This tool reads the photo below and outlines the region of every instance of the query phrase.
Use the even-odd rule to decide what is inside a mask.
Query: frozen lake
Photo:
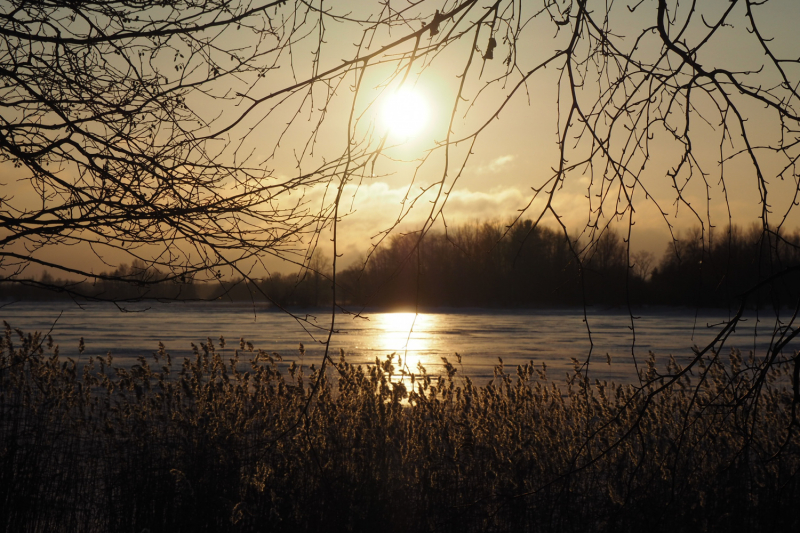
[[[192,345],[225,337],[230,354],[241,337],[266,351],[279,353],[288,361],[319,364],[330,323],[330,314],[301,315],[307,322],[276,312],[236,304],[200,303],[139,304],[140,312],[121,312],[115,305],[94,303],[80,307],[70,302],[14,303],[0,307],[0,319],[26,332],[50,330],[63,355],[77,358],[79,337],[85,338],[86,350],[83,356],[113,354],[117,364],[128,364],[135,356],[153,353],[161,340],[174,358],[189,357]],[[441,356],[456,364],[455,352],[462,354],[463,368],[458,369],[481,384],[492,375],[500,356],[511,373],[518,364],[547,362],[549,378],[562,379],[575,358],[585,362],[591,348],[582,310],[493,310],[479,309],[417,314],[409,313],[364,312],[361,317],[338,315],[330,349],[336,361],[341,348],[352,363],[367,363],[396,351],[414,372],[419,361],[432,373],[441,373]],[[719,332],[719,323],[728,317],[724,311],[659,309],[637,311],[635,321],[635,345],[630,316],[623,310],[590,310],[588,317],[593,343],[590,377],[629,382],[635,379],[634,358],[641,365],[653,351],[661,368],[671,353],[681,362],[691,359],[691,346],[705,346]],[[723,351],[726,355],[730,346],[763,354],[773,333],[774,315],[753,313],[741,324]],[[301,361],[298,345],[303,342],[307,351]],[[606,354],[611,356],[612,364],[608,366]]]

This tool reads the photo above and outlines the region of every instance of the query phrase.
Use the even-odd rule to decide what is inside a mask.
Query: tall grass
[[[776,364],[762,384],[754,360],[733,351],[726,362],[715,356],[665,389],[653,361],[643,373],[644,387],[589,382],[579,367],[563,382],[550,381],[543,366],[528,364],[509,371],[500,363],[488,385],[477,385],[446,361],[446,375],[430,376],[421,367],[415,376],[401,375],[402,362],[392,355],[372,365],[354,366],[343,355],[330,373],[287,363],[242,341],[236,349],[209,340],[195,349],[193,358],[174,363],[163,346],[128,369],[115,366],[111,357],[88,359],[83,365],[61,354],[50,338],[7,328],[0,344],[0,523],[4,531],[613,531],[798,531],[800,444],[793,416],[793,394],[787,365]],[[665,372],[674,376],[679,369],[672,360]]]

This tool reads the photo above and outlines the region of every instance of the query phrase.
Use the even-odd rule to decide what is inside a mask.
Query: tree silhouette
[[[244,260],[287,253],[313,222],[300,201],[282,201],[293,184],[274,180],[269,169],[251,164],[248,157],[225,155],[236,148],[236,139],[222,137],[235,121],[203,113],[202,105],[241,101],[244,96],[231,92],[226,80],[261,77],[269,70],[270,54],[294,39],[295,27],[274,24],[267,11],[281,2],[259,6],[233,5],[229,2],[181,2],[162,3],[122,2],[9,2],[0,7],[3,112],[0,127],[0,161],[23,170],[5,174],[21,178],[22,183],[5,183],[0,212],[0,264],[5,282],[21,279],[29,266],[36,265],[90,279],[99,276],[76,257],[88,253],[111,267],[135,259],[166,274],[149,278],[118,273],[110,276],[146,285],[170,280],[178,282],[198,276],[219,277],[223,266],[237,267]],[[230,39],[233,30],[254,35],[245,45]],[[86,292],[78,284],[61,288],[79,295]],[[309,176],[294,179],[299,188]]]

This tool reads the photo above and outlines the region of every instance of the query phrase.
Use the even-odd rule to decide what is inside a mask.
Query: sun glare
[[[390,130],[393,135],[405,140],[421,132],[427,123],[429,114],[428,105],[423,96],[418,91],[408,88],[403,88],[389,95],[383,105],[381,114],[384,126]]]
[[[417,373],[417,363],[425,364],[431,372],[436,365],[440,363],[440,359],[431,357],[431,352],[436,350],[435,331],[438,320],[435,314],[400,313],[383,313],[375,315],[376,323],[376,329],[382,331],[378,345],[378,351],[385,354],[395,353],[403,359],[407,371]]]

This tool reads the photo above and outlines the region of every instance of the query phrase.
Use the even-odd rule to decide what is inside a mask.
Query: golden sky
[[[527,25],[516,35],[513,70],[502,62],[512,48],[499,37],[493,61],[474,56],[454,118],[452,139],[465,138],[489,121],[478,136],[465,167],[460,171],[469,143],[454,146],[446,156],[441,146],[431,152],[426,151],[444,140],[455,97],[472,46],[469,38],[430,58],[418,59],[404,85],[424,97],[431,112],[424,129],[404,144],[390,150],[377,167],[379,176],[363,183],[355,197],[343,240],[350,251],[359,248],[364,234],[390,227],[404,208],[403,200],[434,184],[409,213],[409,227],[419,226],[431,211],[431,203],[440,189],[452,192],[442,212],[449,223],[488,218],[509,219],[527,206],[526,217],[537,218],[546,202],[541,197],[529,205],[533,189],[548,183],[559,163],[558,139],[570,99],[559,60],[529,76],[526,85],[514,93],[516,82],[566,46],[571,36],[569,25],[557,32],[551,18],[540,11],[542,3],[521,3]],[[754,165],[743,151],[742,135],[730,110],[725,117],[729,128],[724,137],[719,95],[705,96],[695,89],[689,135],[695,165],[690,174],[685,164],[673,182],[669,175],[679,164],[685,148],[666,128],[684,126],[680,97],[667,117],[650,125],[647,165],[639,153],[629,156],[642,186],[632,190],[635,209],[632,247],[662,253],[668,240],[670,223],[676,233],[696,225],[724,227],[730,222],[746,226],[760,221],[762,202]],[[751,28],[744,2],[739,2],[726,16],[724,25],[709,36],[708,26],[719,19],[732,3],[723,0],[700,3],[681,37],[688,48],[701,44],[696,60],[710,69],[730,69],[752,86],[766,88],[781,81]],[[788,158],[757,147],[773,146],[782,132],[777,114],[729,87],[729,97],[741,114],[750,144],[754,146],[767,184],[772,225],[777,225],[790,207],[798,181],[791,170],[779,178]],[[578,168],[568,173],[553,196],[552,204],[572,234],[579,234],[589,222],[603,224],[612,217],[595,214],[601,194],[605,212],[611,214],[620,194],[598,177],[604,170],[597,165],[593,182],[589,168]],[[653,62],[662,49],[655,30],[658,2],[646,0],[630,11],[637,3],[615,4],[609,21],[614,45],[627,52],[638,42],[635,59]],[[751,8],[760,32],[776,57],[797,58],[798,42],[794,25],[800,12],[793,1],[773,1]],[[401,62],[377,65],[356,96],[350,91],[341,94],[343,108],[355,101],[359,111],[369,104],[382,105],[375,89]],[[585,111],[598,99],[598,67],[594,65],[585,72],[585,81],[576,94]],[[352,57],[356,38],[332,37],[331,63]],[[585,157],[588,146],[586,133],[579,143],[577,126],[566,141],[568,161]],[[616,156],[620,155],[624,133],[632,127],[620,118],[609,150]],[[797,80],[800,73],[797,63],[782,63],[790,80]],[[673,15],[676,29],[687,16],[688,4]],[[800,220],[791,214],[783,226],[794,229]],[[513,93],[496,120],[490,120],[506,98]],[[616,226],[623,231],[629,222],[628,212]],[[542,223],[555,224],[552,213],[546,213]],[[656,87],[655,93],[663,110],[667,105]],[[478,38],[479,47],[485,52],[485,38]],[[428,155],[423,165],[412,159]],[[675,186],[681,187],[679,202]]]

